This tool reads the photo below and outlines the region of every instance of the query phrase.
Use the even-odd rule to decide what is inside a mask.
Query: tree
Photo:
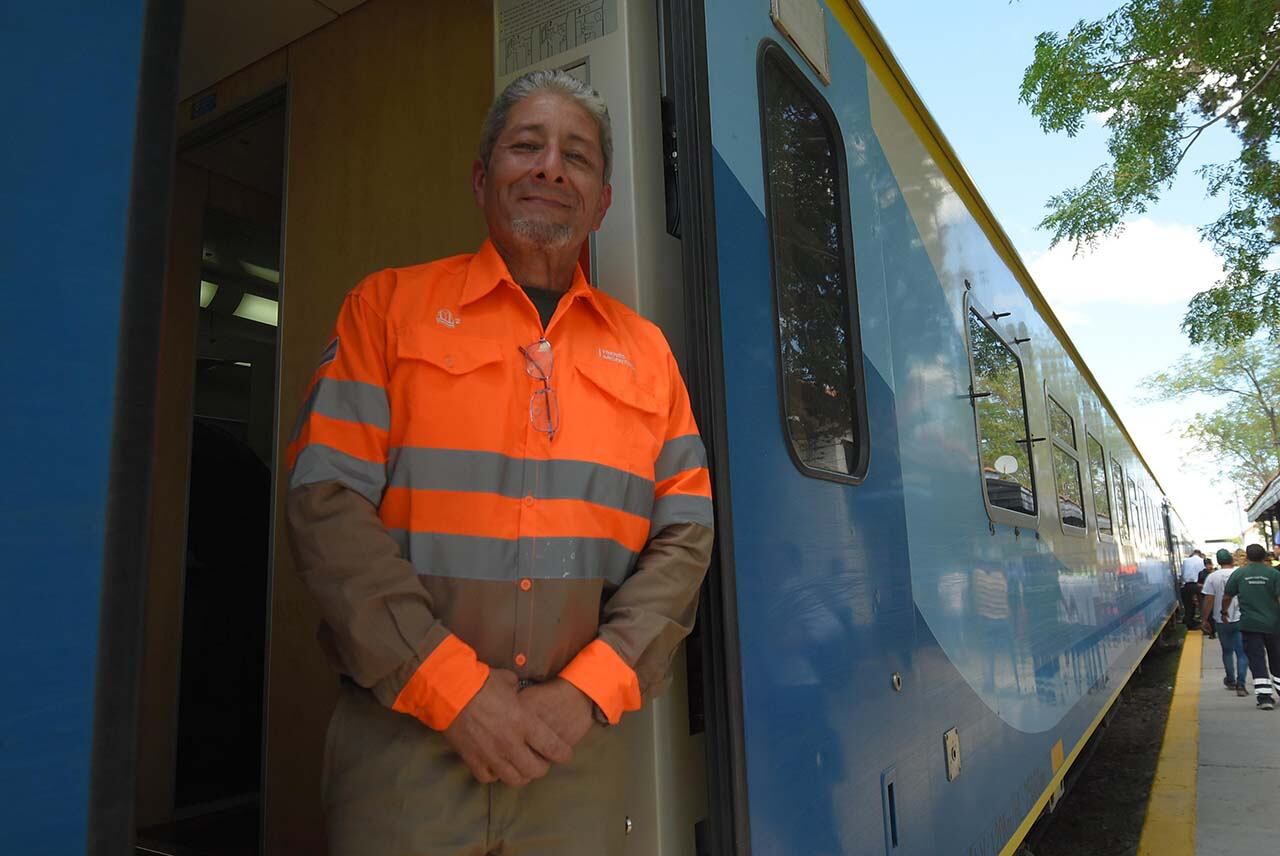
[[[1199,232],[1224,260],[1224,278],[1192,299],[1182,325],[1192,342],[1225,345],[1263,329],[1280,337],[1280,271],[1272,257],[1280,242],[1280,164],[1276,160],[1280,118],[1280,7],[1274,0],[1130,0],[1102,20],[1078,22],[1065,36],[1048,31],[1037,38],[1033,63],[1025,71],[1019,96],[1047,132],[1080,133],[1089,114],[1105,114],[1110,162],[1097,167],[1084,183],[1051,198],[1041,227],[1052,230],[1054,244],[1071,239],[1078,250],[1122,229],[1125,219],[1144,212],[1171,185],[1189,151],[1207,129],[1221,122],[1241,141],[1237,160],[1200,168],[1209,195],[1225,201],[1226,212]]]
[[[1151,390],[1147,400],[1180,401],[1194,395],[1208,395],[1222,402],[1223,406],[1208,414],[1198,414],[1182,435],[1195,441],[1199,449],[1222,463],[1229,479],[1250,488],[1261,489],[1280,466],[1280,416],[1276,404],[1280,397],[1280,353],[1270,343],[1254,339],[1241,344],[1211,348],[1197,355],[1188,356],[1169,370],[1147,377],[1143,383]]]
[[[1233,411],[1201,415],[1183,431],[1183,436],[1193,441],[1196,449],[1222,464],[1222,474],[1228,482],[1242,486],[1245,495],[1262,489],[1276,472],[1277,463],[1271,442],[1271,435],[1266,421]]]

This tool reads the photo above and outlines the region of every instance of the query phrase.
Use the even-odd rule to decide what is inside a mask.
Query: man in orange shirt
[[[514,82],[496,99],[484,126],[472,184],[491,236],[476,253],[372,274],[347,296],[287,452],[292,475],[286,510],[298,567],[322,609],[321,643],[344,682],[326,746],[324,794],[331,854],[607,854],[621,851],[626,824],[619,742],[608,727],[664,688],[675,650],[691,628],[714,536],[706,457],[678,368],[659,329],[588,284],[576,262],[583,240],[601,224],[611,201],[612,127],[600,95],[563,72],[534,72]]]

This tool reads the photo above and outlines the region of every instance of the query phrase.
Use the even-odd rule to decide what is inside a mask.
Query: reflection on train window
[[[1151,525],[1152,520],[1151,515],[1151,503],[1147,498],[1147,491],[1139,487],[1137,495],[1142,496],[1142,519],[1143,533],[1147,538],[1147,543],[1151,544],[1152,535],[1153,529]]]
[[[1076,447],[1076,438],[1073,419],[1059,403],[1050,396],[1049,401],[1049,413],[1051,427],[1055,441],[1065,444],[1069,448],[1074,451]]]
[[[1057,488],[1060,519],[1064,526],[1083,529],[1085,525],[1081,476],[1073,417],[1052,397],[1048,397],[1048,406],[1052,438],[1052,454],[1054,475]]]
[[[1119,462],[1113,457],[1112,462],[1112,482],[1114,486],[1115,514],[1122,540],[1129,541],[1131,537],[1128,506],[1125,488],[1125,474]]]
[[[1130,511],[1129,518],[1131,522],[1133,531],[1133,538],[1135,543],[1141,544],[1145,537],[1141,515],[1139,511],[1137,489],[1135,483],[1132,477],[1127,477],[1127,483],[1128,497],[1130,505]]]
[[[1150,544],[1154,545],[1157,539],[1156,518],[1154,505],[1144,492],[1144,501],[1146,505],[1147,512],[1148,532],[1148,539]]]
[[[1037,511],[1033,466],[1029,454],[1030,446],[1022,368],[1019,360],[1012,350],[989,326],[976,310],[970,308],[968,322],[973,369],[972,398],[976,412],[983,482],[990,505],[1034,516]]]
[[[1095,522],[1100,533],[1109,535],[1114,534],[1111,515],[1110,488],[1107,473],[1105,452],[1101,444],[1091,433],[1087,433],[1087,451],[1095,514]]]
[[[770,48],[762,56],[761,79],[768,219],[770,225],[785,425],[797,464],[820,475],[859,476],[865,467],[865,427],[856,359],[860,359],[851,268],[841,135],[833,115],[781,49]]]

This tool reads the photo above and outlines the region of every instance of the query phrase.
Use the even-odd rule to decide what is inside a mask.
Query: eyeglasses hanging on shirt
[[[534,429],[547,434],[552,441],[559,428],[560,418],[557,395],[550,383],[554,367],[554,358],[551,343],[545,339],[540,339],[527,347],[518,347],[526,361],[526,374],[543,382],[543,388],[533,392],[529,405],[531,423]]]

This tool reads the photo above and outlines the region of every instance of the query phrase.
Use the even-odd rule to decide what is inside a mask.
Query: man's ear
[[[484,163],[478,158],[473,162],[472,171],[472,185],[473,193],[477,206],[483,210],[484,206],[484,191],[487,174]]]
[[[592,226],[592,231],[597,231],[600,227],[612,201],[612,188],[610,183],[603,186],[597,213]]]

